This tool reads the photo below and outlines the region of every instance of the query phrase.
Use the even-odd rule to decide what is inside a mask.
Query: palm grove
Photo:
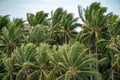
[[[105,7],[101,7],[100,3],[95,2],[88,6],[87,8],[83,9],[79,6],[78,7],[78,12],[79,16],[78,18],[74,18],[73,14],[68,12],[62,8],[58,8],[50,13],[51,17],[49,18],[47,13],[43,11],[39,11],[35,14],[29,13],[27,13],[27,23],[20,18],[16,18],[11,21],[8,16],[10,15],[0,16],[0,80],[120,80],[120,27],[120,17],[112,13],[107,13],[107,8]],[[79,32],[76,31],[77,26],[83,29]],[[82,23],[78,22],[78,20],[82,20]]]

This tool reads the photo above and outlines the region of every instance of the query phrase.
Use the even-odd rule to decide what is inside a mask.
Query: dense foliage
[[[29,13],[27,13],[27,21],[24,21],[24,20],[20,18],[16,18],[12,20],[9,19],[9,15],[1,16],[0,17],[0,80],[120,80],[120,20],[119,16],[112,13],[107,13],[107,8],[105,7],[101,7],[100,3],[95,2],[88,6],[87,8],[83,9],[79,6],[78,7],[78,11],[79,17],[75,18],[73,14],[68,12],[62,8],[58,8],[54,11],[51,12],[51,16],[49,19],[49,13],[45,13],[44,11],[39,11],[35,14]],[[81,30],[80,32],[75,31],[78,27],[82,29]],[[80,19],[83,22],[79,22]]]

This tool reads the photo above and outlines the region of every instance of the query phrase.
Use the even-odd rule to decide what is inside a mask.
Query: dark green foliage
[[[79,6],[78,5],[78,10],[79,16],[82,22],[83,23],[78,22],[79,18],[75,18],[73,14],[62,8],[58,8],[54,11],[51,12],[51,16],[52,17],[48,18],[49,14],[44,12],[45,11],[39,11],[35,13],[37,14],[27,13],[27,20],[25,24],[25,21],[21,19],[23,18],[16,18],[11,21],[10,20],[8,15],[4,16],[0,16],[0,72],[0,80],[120,80],[120,20],[119,16],[112,13],[107,13],[107,9],[106,7],[102,7],[99,2],[95,2],[88,6],[87,8],[83,9]],[[77,32],[75,29],[78,27],[82,28],[81,32]]]
[[[41,25],[36,25],[36,26],[32,28],[29,32],[29,39],[28,40],[33,43],[38,44],[41,42],[48,42],[50,39],[47,33],[46,32],[46,27]]]
[[[0,32],[2,28],[8,25],[10,21],[9,16],[10,15],[5,15],[7,16],[0,16]]]

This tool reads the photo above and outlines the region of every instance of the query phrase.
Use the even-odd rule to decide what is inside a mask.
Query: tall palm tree
[[[26,23],[24,23],[25,21],[21,18],[14,18],[12,22],[18,27],[24,28],[24,24]]]
[[[38,24],[47,25],[48,25],[48,21],[47,23],[48,19],[47,21],[48,13],[44,13],[44,11],[38,11],[38,13],[37,11],[35,15],[31,13],[27,13],[27,20],[30,25],[30,26],[34,26]]]
[[[112,80],[114,80],[114,67],[116,63],[115,64],[115,60],[116,60],[114,56],[115,56],[116,53],[119,53],[119,49],[118,51],[119,47],[118,42],[119,42],[118,38],[120,34],[120,28],[119,30],[120,24],[120,20],[119,20],[117,15],[111,14],[108,19],[108,26],[107,24],[109,34],[109,38],[107,39],[100,39],[97,43],[97,45],[101,45],[102,44],[103,45],[104,43],[105,47],[106,45],[109,50],[109,53],[111,54],[109,54],[111,58],[111,68],[110,68],[112,75]]]
[[[102,7],[101,8],[100,3],[97,3],[95,2],[93,3],[88,7],[84,10],[85,17],[82,16],[82,12],[81,11],[80,6],[78,6],[79,15],[84,24],[83,25],[81,28],[82,28],[82,33],[80,37],[81,42],[84,42],[89,48],[89,53],[96,53],[96,57],[98,60],[98,50],[96,46],[95,45],[96,42],[100,39],[104,37],[105,38],[106,38],[108,34],[107,35],[108,31],[107,33],[107,26],[106,28],[107,24],[107,18],[109,15],[110,14],[105,15],[106,9],[107,11],[106,7]],[[98,71],[98,64],[96,64],[96,68]]]
[[[10,15],[6,15],[4,16],[0,16],[0,31],[1,31],[3,27],[7,26],[10,21],[9,16]]]
[[[91,49],[91,52],[93,53],[97,52],[94,50],[95,48],[94,49],[95,45],[95,42],[103,37],[107,37],[104,35],[107,35],[107,26],[106,28],[107,22],[106,24],[108,15],[104,15],[105,11],[106,13],[106,9],[105,7],[101,7],[100,4],[101,3],[97,3],[95,2],[93,3],[88,7],[84,10],[85,17],[83,17],[81,8],[80,7],[79,5],[78,7],[79,15],[81,19],[83,22],[83,24],[81,28],[82,28],[82,33],[80,37],[81,42],[85,42],[84,43],[89,45],[90,48],[94,48],[93,49],[93,50]]]
[[[98,49],[95,44],[96,44],[96,42],[100,39],[104,37],[105,38],[106,38],[108,34],[107,29],[107,19],[109,15],[110,14],[105,15],[106,9],[107,11],[106,7],[102,7],[101,8],[100,3],[95,2],[93,3],[88,7],[85,9],[84,8],[84,13],[83,12],[80,6],[78,6],[79,17],[80,17],[83,22],[83,24],[81,28],[82,28],[82,32],[79,34],[81,35],[80,38],[80,42],[82,42],[88,46],[89,50],[89,54],[94,53],[96,53],[96,57],[98,60]],[[96,69],[98,72],[98,62],[96,65]],[[92,74],[91,76],[91,80],[93,80]],[[90,64],[90,67],[92,67],[92,64]],[[83,13],[84,15],[83,17]]]
[[[61,39],[59,37],[59,32],[58,34],[59,30],[60,26],[61,28],[60,24],[63,17],[62,17],[64,12],[63,8],[58,8],[53,12],[52,10],[51,15],[50,22],[48,26],[48,32],[50,36],[50,38],[54,40],[54,41],[58,43],[59,42],[61,42],[57,40]]]
[[[60,32],[64,41],[64,43],[68,44],[67,43],[70,41],[68,40],[75,39],[76,38],[76,34],[78,34],[76,30],[75,29],[79,26],[81,25],[78,23],[77,24],[78,18],[74,18],[73,14],[71,13],[67,13],[67,11],[65,11],[63,15],[63,17],[61,23]]]

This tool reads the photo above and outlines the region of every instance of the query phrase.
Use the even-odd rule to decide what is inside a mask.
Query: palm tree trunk
[[[114,70],[112,70],[112,80],[114,80]]]
[[[10,80],[13,80],[13,75],[14,74],[10,73]]]
[[[93,80],[93,76],[91,74],[90,76],[90,80]],[[90,70],[92,68],[92,64],[90,64]]]
[[[114,80],[114,68],[111,68],[112,72],[111,73],[112,80]],[[112,52],[112,50],[110,48],[110,53],[112,60],[111,64],[112,63],[111,65],[115,63],[113,63],[113,57],[114,59]]]
[[[98,71],[98,56],[97,47],[96,49],[96,57],[97,61],[96,66],[96,71]]]
[[[90,75],[90,80],[93,80],[93,75]],[[89,54],[91,54],[91,50],[89,46]],[[90,63],[89,67],[90,65],[90,69],[92,69],[92,64]]]
[[[67,44],[67,36],[68,35],[64,34],[65,44]]]

